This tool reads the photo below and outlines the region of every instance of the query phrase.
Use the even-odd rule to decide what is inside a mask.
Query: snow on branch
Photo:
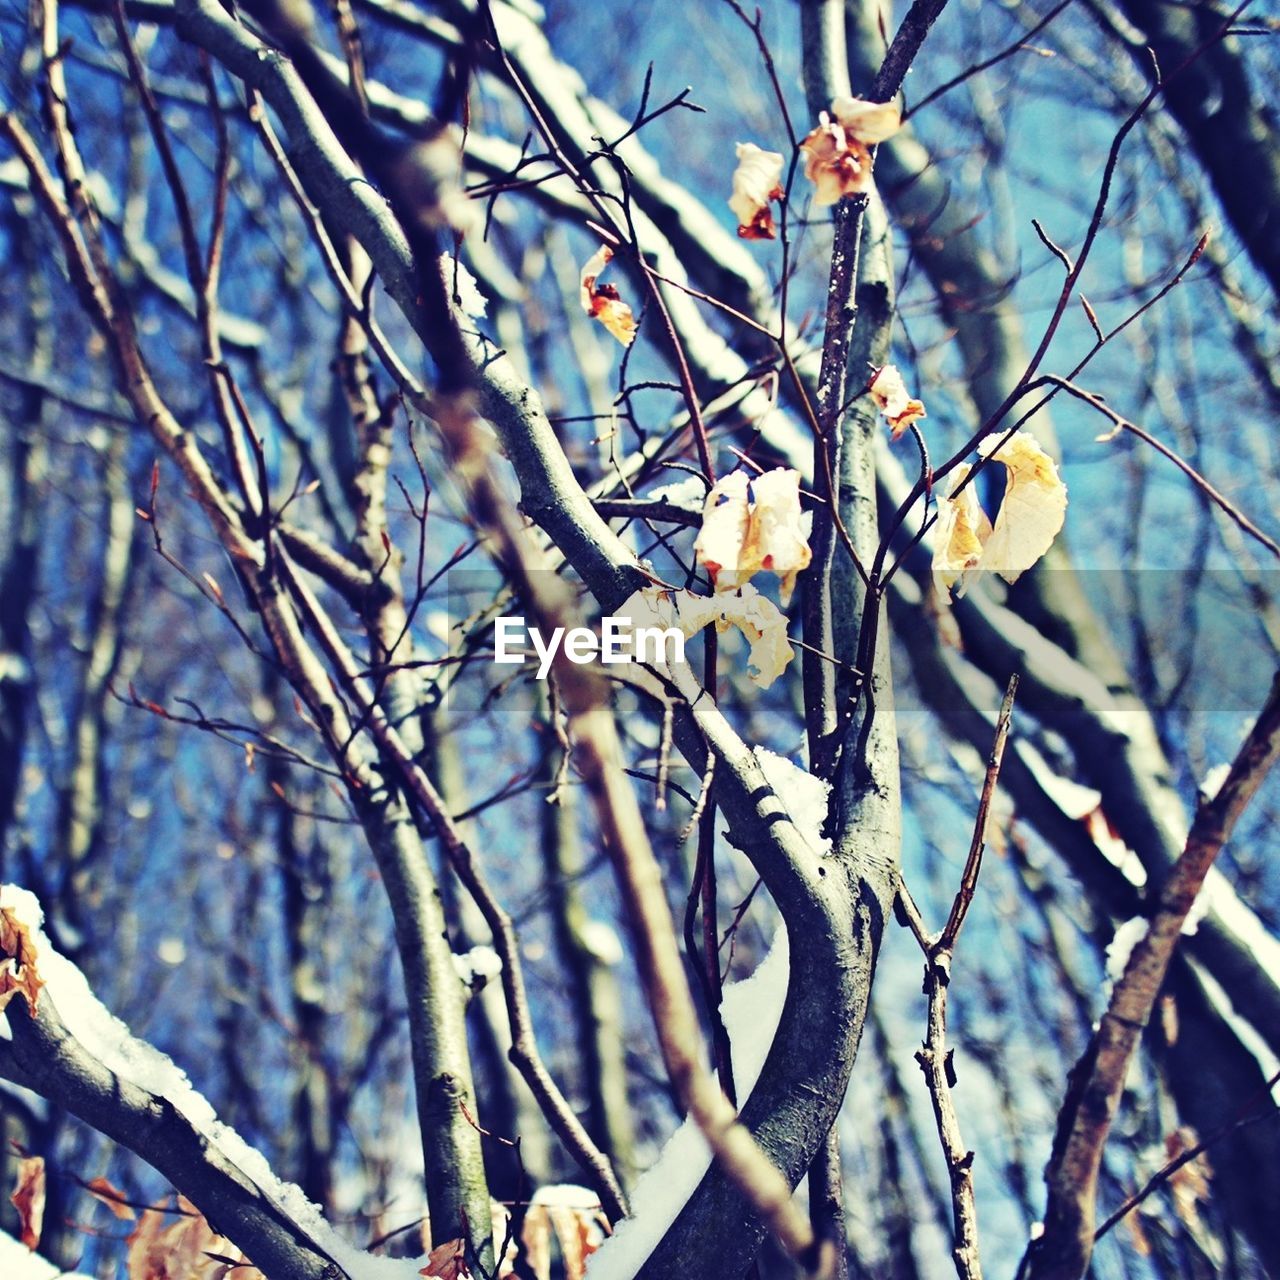
[[[632,1217],[622,1221],[591,1262],[590,1280],[628,1280],[636,1275],[693,1194],[711,1164],[711,1148],[694,1118],[688,1117],[668,1140],[655,1163],[640,1179],[631,1198]],[[725,987],[721,1012],[732,1046],[734,1077],[745,1101],[757,1082],[774,1039],[782,1014],[790,975],[788,937],[785,926],[780,924],[769,952],[750,976]]]
[[[19,960],[40,982],[32,1009],[27,997],[9,999],[0,1020],[0,1076],[52,1100],[135,1153],[163,1174],[263,1271],[277,1280],[410,1280],[418,1274],[419,1262],[373,1258],[341,1238],[297,1187],[278,1179],[263,1156],[223,1122],[174,1061],[136,1036],[94,996],[81,970],[54,949],[42,929],[43,912],[34,894],[13,885],[0,886],[0,917],[23,934],[25,954]]]

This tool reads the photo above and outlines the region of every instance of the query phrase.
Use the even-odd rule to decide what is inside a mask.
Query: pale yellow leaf
[[[776,227],[770,202],[783,197],[781,178],[784,158],[781,154],[767,151],[752,143],[739,143],[736,147],[737,166],[732,178],[732,194],[728,202],[738,221],[738,235],[745,239],[776,239]]]
[[[1007,467],[1006,490],[990,536],[984,547],[980,567],[997,573],[1011,583],[1040,559],[1050,547],[1064,523],[1068,494],[1053,460],[1030,434],[1019,430],[1001,446],[999,437],[992,437],[978,446],[981,454]]]
[[[895,442],[915,422],[927,416],[923,402],[910,396],[900,372],[895,366],[888,364],[879,369],[869,385],[870,394],[891,428],[891,437]]]
[[[687,637],[691,637],[708,625],[715,625],[719,633],[735,626],[749,642],[749,678],[761,688],[769,688],[792,660],[793,652],[787,634],[787,619],[774,604],[749,584],[732,591],[705,598],[686,591],[676,594],[677,624]]]
[[[727,589],[749,579],[754,569],[742,565],[742,553],[748,537],[750,517],[749,480],[745,472],[735,471],[721,478],[708,493],[705,500],[702,526],[695,542],[696,559],[707,568],[714,584],[719,585],[723,574]]]
[[[974,483],[967,485],[962,492],[956,492],[972,470],[966,463],[956,467],[949,495],[938,504],[938,515],[934,530],[933,572],[948,589],[965,573],[979,564],[985,543],[991,532],[990,522],[979,504]]]
[[[801,510],[799,495],[800,475],[794,470],[779,468],[750,479],[741,471],[724,476],[709,492],[704,505],[703,526],[695,542],[695,557],[707,568],[717,591],[736,590],[762,569],[775,573],[782,579],[780,595],[784,605],[789,601],[796,577],[811,561],[806,519]]]
[[[800,504],[800,474],[795,470],[778,468],[755,477],[751,483],[753,501],[750,520],[748,559],[759,561],[759,567],[777,574],[781,579],[780,597],[784,606],[789,602],[797,575],[810,564],[811,558],[804,518]]]
[[[839,96],[833,101],[831,114],[849,135],[866,144],[878,144],[898,132],[901,127],[901,112],[896,103],[882,103],[846,96]]]
[[[567,1184],[542,1187],[535,1193],[527,1210],[522,1234],[526,1263],[537,1280],[552,1280],[552,1261],[551,1242],[553,1234],[558,1246],[565,1280],[585,1280],[587,1259],[600,1247],[608,1233],[609,1223],[600,1206],[599,1198],[586,1188]]]

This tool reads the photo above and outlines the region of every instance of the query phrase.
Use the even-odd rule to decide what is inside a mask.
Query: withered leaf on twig
[[[21,1228],[21,1240],[31,1250],[36,1250],[41,1237],[46,1200],[45,1160],[37,1155],[20,1159],[15,1189],[9,1199],[18,1212]]]

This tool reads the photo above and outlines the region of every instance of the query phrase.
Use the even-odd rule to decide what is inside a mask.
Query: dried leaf
[[[896,104],[871,102],[842,95],[833,102],[831,114],[821,112],[818,124],[800,144],[806,155],[805,176],[816,185],[814,203],[819,206],[834,205],[842,196],[868,191],[871,185],[871,146],[883,141],[901,127],[900,111]]]
[[[733,590],[745,584],[761,568],[776,573],[781,579],[780,597],[784,606],[789,602],[797,575],[811,562],[807,522],[799,504],[800,473],[782,467],[750,479],[741,471],[723,477],[706,496],[703,525],[695,542],[696,558],[707,568],[717,591]]]
[[[427,1277],[438,1277],[442,1280],[469,1280],[472,1274],[465,1258],[466,1242],[464,1238],[459,1238],[434,1248],[428,1255],[428,1265],[418,1273]]]
[[[125,1221],[137,1220],[135,1212],[125,1201],[124,1194],[104,1177],[98,1177],[85,1184],[85,1189],[96,1199],[105,1205],[119,1219]]]
[[[695,542],[696,559],[708,569],[713,583],[718,586],[724,573],[726,588],[738,585],[742,551],[748,540],[750,520],[750,482],[745,472],[735,471],[721,478],[706,495],[703,513],[703,524]],[[748,570],[742,580],[750,577]]]
[[[753,502],[751,513],[748,551],[751,559],[758,558],[760,567],[781,577],[780,598],[784,606],[789,602],[798,573],[809,565],[812,553],[808,543],[808,525],[800,506],[800,477],[797,471],[779,468],[755,477],[751,483]]]
[[[882,142],[899,131],[901,127],[901,111],[896,103],[882,103],[846,96],[839,96],[832,102],[832,114],[847,133],[864,143],[872,145]]]
[[[598,284],[598,279],[613,258],[613,252],[606,244],[582,267],[580,282],[580,299],[583,310],[598,320],[618,342],[625,346],[631,345],[637,332],[637,325],[630,306],[622,301],[615,286]]]
[[[559,1248],[565,1280],[585,1280],[587,1259],[600,1247],[609,1232],[609,1223],[602,1210],[598,1197],[585,1188],[571,1185],[556,1185],[538,1189],[527,1209],[522,1234],[526,1262],[537,1280],[552,1280],[551,1238],[554,1234]]]
[[[910,396],[900,372],[895,366],[888,364],[878,370],[869,385],[870,394],[891,428],[891,439],[897,441],[913,423],[927,416],[923,402]]]
[[[1174,1170],[1169,1179],[1174,1211],[1180,1220],[1195,1232],[1202,1227],[1199,1206],[1209,1202],[1211,1194],[1210,1180],[1212,1171],[1205,1153],[1201,1153]],[[1182,1126],[1165,1137],[1165,1156],[1171,1163],[1199,1144],[1199,1136],[1191,1126]]]
[[[45,1160],[38,1156],[30,1156],[19,1161],[15,1188],[9,1199],[19,1214],[22,1243],[34,1251],[40,1243],[46,1200]]]
[[[1054,462],[1028,433],[1019,431],[1002,444],[998,438],[980,444],[979,452],[1008,468],[1005,493],[993,527],[981,509],[973,484],[956,493],[970,472],[967,466],[958,467],[949,496],[939,506],[933,567],[940,581],[949,588],[960,578],[979,571],[995,571],[1011,584],[1046,553],[1063,525],[1068,495]]]
[[[179,1195],[177,1204],[181,1214],[167,1226],[169,1200],[167,1196],[142,1212],[137,1226],[128,1238],[127,1269],[128,1280],[224,1280],[231,1274],[238,1280],[265,1280],[264,1276],[228,1241],[214,1230],[190,1202]]]
[[[786,668],[794,655],[787,634],[787,619],[774,604],[750,585],[745,585],[730,593],[718,593],[711,597],[698,596],[688,591],[676,594],[676,625],[690,638],[708,625],[714,625],[720,633],[736,626],[749,641],[748,664],[754,671],[748,671],[748,677],[761,688],[769,688]]]
[[[962,492],[956,492],[972,470],[966,463],[956,468],[949,495],[938,505],[938,515],[934,533],[935,547],[932,564],[933,572],[945,587],[951,588],[960,576],[977,566],[982,556],[983,546],[991,532],[990,522],[980,507],[974,484],[967,485]]]
[[[868,148],[850,135],[824,112],[820,114],[818,125],[802,140],[800,147],[806,153],[805,176],[815,185],[814,204],[820,207],[832,205],[846,195],[866,192],[871,186],[871,156]]]
[[[10,908],[0,908],[0,1012],[4,1009],[15,994],[22,994],[33,1016],[38,1010],[38,992],[44,984],[36,968],[36,950],[28,928]]]
[[[732,178],[732,194],[728,203],[738,220],[738,235],[745,239],[776,239],[777,230],[770,204],[771,200],[784,198],[781,177],[784,159],[781,154],[767,151],[752,143],[739,143],[736,147],[737,166]]]
[[[1050,547],[1065,521],[1067,490],[1060,478],[1056,464],[1030,434],[1019,430],[1000,447],[998,437],[979,445],[979,453],[1005,465],[1008,471],[1004,497],[982,556],[981,569],[996,571],[1010,584],[1040,559]]]

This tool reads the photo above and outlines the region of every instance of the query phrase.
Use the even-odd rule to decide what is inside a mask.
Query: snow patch
[[[1145,917],[1134,917],[1121,924],[1116,930],[1113,938],[1106,948],[1106,974],[1111,983],[1119,981],[1124,973],[1134,948],[1147,934],[1150,921]]]
[[[597,1193],[578,1184],[550,1184],[537,1188],[530,1200],[530,1204],[553,1208],[561,1208],[586,1211],[598,1209],[600,1205],[600,1199]]]
[[[443,277],[453,299],[463,314],[471,318],[483,318],[487,310],[487,300],[481,292],[474,276],[462,262],[449,254],[441,254],[440,261]]]
[[[454,967],[464,984],[471,987],[478,979],[485,980],[498,976],[502,969],[502,960],[491,946],[482,945],[474,947],[462,954],[454,953],[453,958]]]
[[[645,496],[646,500],[664,502],[685,510],[701,513],[704,507],[708,487],[699,476],[686,475],[682,480],[661,486],[648,492]]]
[[[1197,921],[1207,916],[1237,939],[1253,956],[1272,982],[1280,984],[1280,939],[1271,934],[1253,909],[1242,900],[1231,883],[1217,867],[1211,867],[1193,909]]]
[[[580,940],[596,961],[610,967],[620,966],[625,957],[624,948],[616,930],[605,921],[592,919],[583,924],[580,931]]]
[[[831,854],[831,840],[822,834],[827,817],[831,785],[809,773],[791,761],[757,746],[754,754],[771,788],[787,810],[793,823],[813,849],[822,856]]]
[[[1244,1048],[1254,1057],[1261,1075],[1268,1080],[1280,1073],[1280,1056],[1273,1052],[1263,1035],[1243,1016],[1237,1012],[1230,997],[1206,968],[1193,959],[1190,965],[1200,981],[1211,1004],[1216,1008]],[[1280,1105],[1280,1080],[1270,1090],[1273,1101]]]
[[[631,1198],[632,1217],[624,1219],[588,1264],[586,1280],[632,1280],[694,1192],[711,1164],[711,1151],[695,1122],[687,1118],[668,1141],[654,1164],[640,1179]],[[789,949],[785,926],[779,925],[768,954],[750,977],[725,986],[721,1012],[731,1043],[734,1074],[739,1099],[745,1103],[759,1078],[779,1025],[789,980]]]
[[[80,1273],[67,1273],[60,1270],[46,1259],[30,1251],[24,1244],[0,1230],[0,1274],[7,1280],[91,1280]]]
[[[1230,774],[1231,766],[1230,762],[1224,762],[1214,766],[1207,772],[1199,789],[1206,801],[1212,801],[1216,796],[1222,785]]]

